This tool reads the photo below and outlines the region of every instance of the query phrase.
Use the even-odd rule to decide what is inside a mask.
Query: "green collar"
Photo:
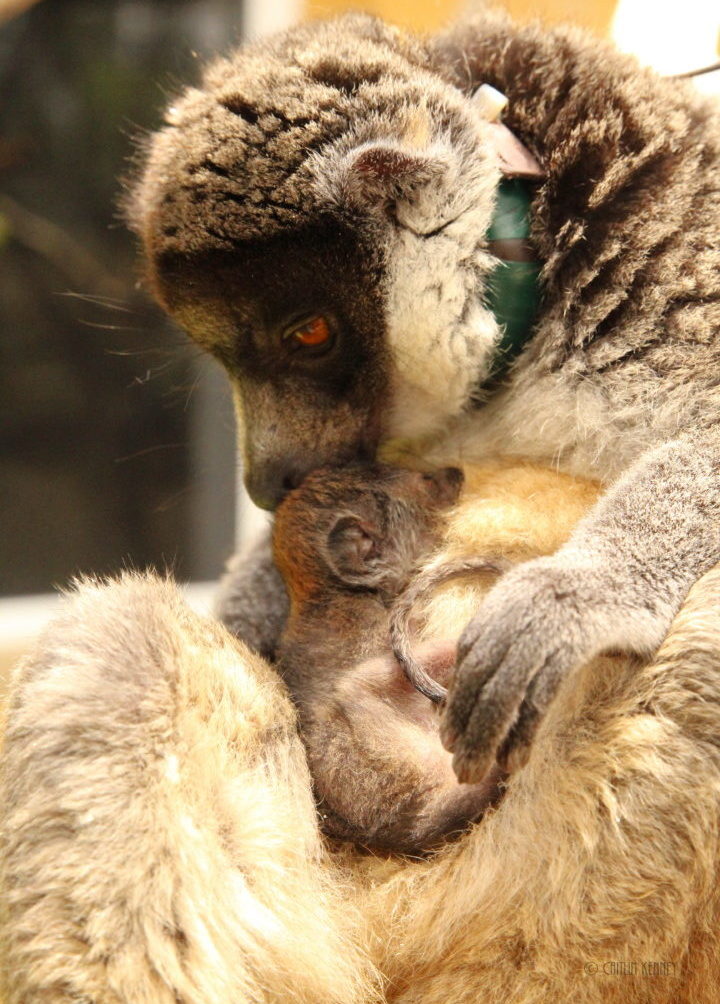
[[[540,298],[540,280],[541,263],[536,260],[529,243],[530,231],[530,208],[533,184],[525,179],[503,177],[499,183],[495,211],[487,233],[488,248],[501,260],[489,279],[485,302],[494,315],[502,330],[489,376],[478,389],[478,404],[486,398],[485,392],[496,386],[506,374],[510,366],[531,338]]]

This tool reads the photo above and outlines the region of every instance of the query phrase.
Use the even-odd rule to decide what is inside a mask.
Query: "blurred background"
[[[135,246],[119,218],[117,200],[136,139],[159,124],[161,109],[209,55],[300,19],[360,7],[421,30],[447,23],[462,5],[451,0],[324,0],[0,0],[0,587],[0,667],[10,663],[52,610],[51,592],[79,573],[113,573],[124,567],[170,569],[180,580],[197,583],[214,581],[237,542],[252,538],[262,520],[238,488],[233,415],[223,375],[211,360],[201,357],[153,306],[139,287]],[[668,74],[696,68],[717,60],[720,11],[716,0],[686,0],[682,7],[659,0],[584,0],[506,0],[505,6],[520,19],[535,15],[583,24]],[[697,78],[699,87],[718,90],[720,73]],[[209,589],[196,589],[202,601]]]

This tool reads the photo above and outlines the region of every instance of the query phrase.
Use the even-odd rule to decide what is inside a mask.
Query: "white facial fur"
[[[382,232],[389,235],[385,251],[385,314],[392,359],[392,400],[386,432],[392,438],[416,439],[436,433],[461,414],[473,389],[489,374],[492,357],[501,333],[493,314],[483,305],[482,296],[489,275],[499,262],[483,246],[493,212],[500,171],[489,134],[490,127],[469,101],[463,111],[469,112],[462,141],[452,141],[448,134],[434,129],[426,107],[406,111],[399,140],[360,136],[319,157],[315,166],[316,190],[325,202],[346,207],[353,204],[378,217],[390,217],[392,224]],[[374,178],[367,189],[357,165],[374,150],[391,151],[418,163],[415,177],[411,168],[389,181],[387,194]]]
[[[491,219],[500,172],[490,160],[479,157],[475,151],[459,150],[440,140],[428,152],[444,162],[445,170],[408,198],[395,204],[396,225],[386,257],[386,321],[394,365],[394,392],[388,432],[392,437],[413,438],[430,435],[462,412],[473,388],[488,375],[494,348],[501,334],[494,316],[482,303],[482,293],[488,276],[498,261],[481,248]]]

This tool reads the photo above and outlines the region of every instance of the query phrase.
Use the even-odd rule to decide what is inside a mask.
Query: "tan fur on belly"
[[[567,538],[570,532],[597,499],[601,491],[601,483],[589,479],[573,477],[534,463],[500,458],[492,463],[464,467],[465,483],[459,503],[450,514],[442,552],[432,562],[437,565],[468,556],[504,558],[514,563],[554,552]],[[457,637],[478,609],[480,600],[493,580],[482,575],[474,587],[465,579],[441,586],[427,603],[424,633],[426,637]]]

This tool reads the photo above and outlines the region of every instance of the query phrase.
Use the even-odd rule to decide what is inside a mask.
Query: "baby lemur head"
[[[429,474],[377,465],[359,464],[342,468],[326,468],[315,471],[283,501],[277,511],[273,536],[275,559],[293,603],[320,599],[343,590],[350,592],[372,592],[389,602],[404,588],[419,560],[438,540],[438,515],[457,501],[463,480],[462,471],[449,467]]]

